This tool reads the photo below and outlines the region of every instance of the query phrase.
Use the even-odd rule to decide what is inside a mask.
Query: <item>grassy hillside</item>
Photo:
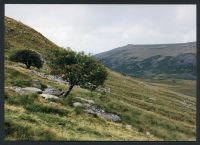
[[[61,48],[46,38],[41,34],[28,26],[20,22],[8,17],[5,17],[5,59],[7,59],[10,54],[17,50],[22,49],[31,49],[39,53],[43,56],[44,59],[50,59],[55,56],[55,51],[60,51],[63,49]]]
[[[187,94],[170,87],[163,87],[163,84],[151,83],[119,74],[108,69],[109,73],[108,78],[105,83],[105,88],[111,91],[103,94],[97,91],[92,93],[88,90],[76,87],[67,99],[61,99],[58,101],[48,101],[36,94],[28,95],[20,95],[10,89],[9,86],[18,86],[22,87],[29,86],[33,86],[33,80],[40,80],[42,84],[51,86],[58,89],[67,89],[68,85],[58,84],[53,81],[35,75],[32,70],[27,70],[23,64],[15,63],[5,60],[5,124],[6,140],[196,140],[196,97],[192,94]],[[47,61],[55,56],[53,51],[62,49],[48,40],[44,43],[45,38],[34,30],[11,19],[5,18],[6,30],[15,29],[11,31],[6,31],[6,43],[10,45],[5,52],[7,56],[17,49],[27,48],[32,49],[40,53]],[[107,112],[115,113],[121,117],[122,121],[117,123],[109,121],[87,113],[83,112],[81,108],[75,108],[70,105],[75,99],[76,96],[94,100],[97,106],[101,107]],[[19,32],[19,29],[26,29],[25,32],[30,32],[28,37],[23,33],[12,33],[12,31]],[[33,35],[39,37],[35,43],[30,39]],[[131,125],[133,128],[127,128],[126,125]],[[48,74],[48,70],[40,70]]]

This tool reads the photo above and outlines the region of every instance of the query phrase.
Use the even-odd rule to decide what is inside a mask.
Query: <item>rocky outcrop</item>
[[[48,94],[57,96],[61,96],[64,92],[62,89],[48,88],[46,88],[43,92],[44,94]]]
[[[125,127],[128,129],[132,129],[132,125],[126,125]]]
[[[10,87],[12,90],[20,94],[28,94],[32,93],[41,94],[42,92],[42,90],[37,88],[31,87],[27,87],[23,88],[15,86]]]
[[[40,77],[45,78],[52,81],[56,81],[55,82],[63,84],[64,82],[64,84],[68,84],[69,83],[61,78],[62,77],[52,75],[48,75],[34,70],[32,70],[32,73],[38,75]]]
[[[118,115],[111,113],[106,112],[102,109],[96,106],[94,101],[92,100],[88,100],[84,98],[78,97],[75,98],[75,99],[80,101],[80,102],[77,102],[73,103],[74,108],[75,107],[79,107],[80,106],[84,108],[84,111],[90,114],[94,114],[101,118],[103,118],[107,120],[110,120],[116,122],[120,122],[121,120],[121,119]],[[81,101],[82,103],[80,103]]]
[[[86,110],[85,108],[85,112],[92,114],[95,114],[101,118],[103,118],[107,120],[110,120],[116,122],[120,122],[121,120],[121,118],[117,115],[112,113],[108,113],[104,111],[104,110],[93,105],[87,105]]]
[[[75,107],[82,107],[83,106],[82,103],[78,102],[74,102],[73,105]]]
[[[53,95],[47,94],[41,94],[39,95],[47,100],[58,100],[60,98],[58,97]]]
[[[102,93],[110,93],[111,92],[110,88],[102,88],[100,87],[95,90]]]
[[[42,92],[42,90],[37,88],[31,87],[26,87],[21,89],[27,92],[34,93],[36,93],[41,94]]]

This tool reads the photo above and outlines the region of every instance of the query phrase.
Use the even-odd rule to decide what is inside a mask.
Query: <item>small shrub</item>
[[[31,50],[20,50],[16,52],[10,56],[10,60],[16,62],[20,62],[25,64],[28,70],[29,69],[30,69],[31,66],[34,66],[38,68],[39,69],[43,66],[43,62],[39,54]]]

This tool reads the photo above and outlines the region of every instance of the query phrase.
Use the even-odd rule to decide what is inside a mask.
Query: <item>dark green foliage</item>
[[[84,88],[90,89],[91,90],[95,90],[98,86],[102,85],[106,78],[108,74],[107,73],[106,68],[90,56],[86,55],[82,52],[80,53],[76,53],[72,51],[68,50],[68,51],[59,52],[59,55],[57,54],[59,57],[54,60],[51,65],[52,67],[52,73],[57,75],[61,75],[63,79],[69,82],[69,88],[67,92],[66,92],[64,96],[68,96],[71,91],[75,85],[78,85]]]
[[[16,62],[20,62],[25,64],[28,70],[29,69],[30,69],[31,66],[34,66],[38,68],[39,70],[42,67],[43,63],[43,62],[39,54],[31,50],[20,50],[16,52],[10,56],[10,60]]]
[[[182,54],[178,56],[173,57],[173,56],[165,56],[158,55],[141,60],[140,61],[136,60],[128,61],[130,60],[122,60],[120,64],[119,63],[115,61],[111,61],[111,59],[109,58],[102,59],[102,63],[114,70],[115,70],[122,73],[122,75],[129,74],[127,75],[134,76],[144,78],[154,78],[155,76],[159,78],[164,77],[175,78],[194,79],[196,78],[196,69],[195,58],[196,58],[195,54],[185,53],[187,54]],[[190,59],[195,59],[191,61]]]

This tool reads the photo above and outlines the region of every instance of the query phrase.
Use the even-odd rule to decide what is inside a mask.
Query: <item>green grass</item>
[[[196,134],[195,127],[196,121],[195,98],[193,97],[182,94],[158,85],[151,85],[149,84],[130,77],[126,77],[110,71],[108,79],[105,84],[105,87],[111,89],[111,93],[102,94],[98,92],[91,93],[90,91],[80,88],[75,87],[68,98],[58,102],[52,102],[56,106],[49,105],[51,103],[42,99],[36,95],[28,95],[24,96],[18,95],[8,89],[6,92],[6,104],[9,106],[22,108],[31,114],[33,118],[43,115],[48,117],[46,124],[51,126],[52,120],[48,118],[53,115],[61,118],[69,116],[68,120],[77,120],[78,117],[82,116],[82,122],[86,123],[87,119],[91,119],[90,125],[93,125],[94,120],[98,122],[101,127],[108,121],[103,120],[96,116],[88,115],[82,111],[82,108],[75,109],[71,106],[74,101],[76,96],[82,97],[88,99],[93,99],[98,106],[105,109],[107,112],[111,112],[119,115],[122,119],[122,124],[131,124],[133,128],[144,140],[148,140],[146,133],[148,130],[154,137],[150,138],[154,140],[155,138],[163,140],[187,140],[194,139]],[[89,135],[84,139],[94,140],[113,140],[112,137],[105,136],[98,133],[92,133],[92,128],[89,132],[85,131],[87,124],[81,129],[75,129],[75,132],[87,132]],[[55,82],[49,81],[34,75],[31,75],[31,79],[37,79],[42,81],[42,83],[67,90],[67,86],[56,84]],[[6,72],[8,77],[13,71],[18,71],[21,75],[30,73],[30,70],[20,67],[15,67],[12,65],[6,65],[11,70]],[[80,134],[73,138],[73,129],[72,125],[68,133],[72,133],[70,139],[66,137],[60,139],[69,140],[75,140],[81,136]],[[27,115],[22,115],[23,121],[27,121],[30,123],[34,122],[32,118],[27,117]],[[188,109],[182,104],[183,100],[190,105]],[[124,137],[128,140],[138,140],[131,137]],[[119,137],[114,137],[114,140],[125,140]],[[60,121],[55,121],[53,126],[57,126]],[[12,135],[8,135],[7,139],[12,138]],[[59,136],[52,139],[60,140]],[[18,120],[12,119],[18,125]],[[113,128],[113,132],[118,131]],[[12,115],[16,115],[14,112]],[[91,136],[91,134],[96,134]],[[45,135],[41,139],[44,137],[45,141]]]
[[[30,76],[26,74],[20,73],[19,71],[15,70],[5,67],[5,79],[6,77],[5,82],[6,80],[5,84],[8,85],[8,86],[12,84],[13,86],[17,86],[22,87],[31,86],[31,82],[32,80]]]
[[[123,128],[120,124],[110,122],[84,113],[78,114],[76,113],[75,109],[68,106],[64,106],[59,103],[52,103],[44,100],[36,95],[32,95],[24,96],[23,95],[9,96],[10,93],[7,89],[8,97],[5,102],[5,124],[6,140],[68,140],[146,140],[150,139],[144,136],[146,135],[137,132],[137,130],[130,130]],[[151,136],[150,138],[151,140],[156,139],[155,137]],[[104,130],[105,127],[110,129]],[[14,101],[8,101],[10,100],[16,100]],[[33,103],[34,105],[29,105]],[[37,104],[37,107],[34,106]]]
[[[164,88],[172,90],[176,92],[183,93],[181,94],[187,95],[192,97],[196,97],[196,80],[191,80],[175,79],[137,79],[139,80],[147,82],[149,82],[151,85],[160,86]]]

